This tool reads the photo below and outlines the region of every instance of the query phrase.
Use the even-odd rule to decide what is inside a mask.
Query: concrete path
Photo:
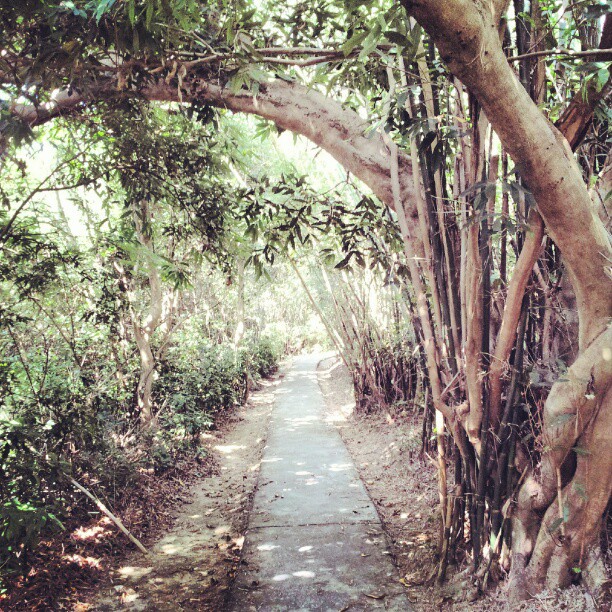
[[[390,558],[379,518],[337,430],[324,420],[324,400],[318,385],[316,370],[319,356],[303,356],[297,358],[277,393],[252,511],[243,552],[243,561],[230,597],[229,610],[233,612],[258,611],[349,611],[377,609],[409,611],[410,606]]]

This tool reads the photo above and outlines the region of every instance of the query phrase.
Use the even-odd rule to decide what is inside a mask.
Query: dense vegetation
[[[215,419],[243,402],[259,379],[273,373],[282,354],[316,342],[322,337],[317,325],[313,326],[293,287],[277,288],[271,275],[256,282],[251,268],[243,266],[253,247],[241,237],[245,222],[240,219],[249,197],[229,171],[242,161],[224,159],[205,126],[181,114],[160,114],[132,103],[125,107],[106,109],[81,128],[57,124],[44,139],[44,147],[33,143],[5,160],[2,256],[2,341],[0,435],[2,464],[0,528],[2,576],[27,569],[28,556],[42,534],[63,528],[62,522],[86,518],[90,507],[71,483],[75,480],[114,508],[144,470],[161,474],[183,458],[199,457],[199,435],[215,425]],[[227,123],[226,130],[231,133],[253,128]],[[243,142],[232,142],[245,157],[251,153]],[[24,204],[22,213],[13,219],[13,211]]]
[[[421,407],[425,447],[436,446],[440,486],[439,582],[444,581],[448,560],[469,561],[483,589],[492,577],[510,570],[514,596],[584,580],[601,583],[603,567],[599,538],[610,496],[611,336],[609,201],[612,178],[609,105],[612,22],[609,2],[570,3],[555,0],[292,3],[107,0],[48,2],[2,4],[2,209],[0,213],[1,470],[0,565],[4,574],[24,565],[41,532],[58,528],[74,507],[86,510],[70,484],[72,478],[108,500],[142,469],[165,470],[182,454],[198,454],[198,436],[245,398],[256,379],[271,373],[281,353],[325,341],[334,346],[350,370],[362,409]],[[285,129],[303,135],[336,159],[310,148],[291,147]]]

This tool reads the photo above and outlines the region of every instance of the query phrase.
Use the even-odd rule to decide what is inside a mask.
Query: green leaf
[[[530,384],[535,385],[537,385],[540,381],[540,376],[538,372],[534,371],[533,371],[529,373]]]
[[[351,252],[337,264],[335,266],[336,269],[344,269],[349,263],[353,253]]]
[[[326,254],[323,261],[326,266],[331,266],[334,264],[335,260],[335,256],[332,254]]]
[[[576,492],[583,501],[588,501],[588,495],[587,495],[585,486],[581,483],[573,483],[573,487]]]
[[[416,54],[416,52],[422,37],[423,33],[423,29],[420,24],[416,24],[411,31],[410,38]]]
[[[151,25],[153,18],[154,14],[154,10],[155,8],[153,3],[149,1],[146,5],[145,18],[145,24],[147,29],[149,29]]]
[[[360,32],[355,34],[340,47],[345,56],[348,56],[355,48],[361,44],[364,39],[368,36],[368,32]]]
[[[135,0],[129,0],[127,7],[128,18],[130,22],[130,23],[133,27],[135,23]]]
[[[363,60],[373,52],[378,44],[381,33],[381,28],[380,24],[376,23],[371,30],[364,41],[362,50],[359,55],[359,60]]]
[[[387,31],[383,34],[387,40],[393,44],[403,47],[409,47],[411,44],[410,40],[404,35],[399,32],[395,31]]]
[[[595,78],[596,80],[596,91],[601,92],[610,78],[610,73],[609,69],[604,68],[597,71]]]
[[[97,24],[103,15],[110,10],[115,3],[115,0],[98,0],[96,8],[94,12],[94,16]]]
[[[419,152],[421,153],[428,149],[428,148],[433,142],[437,138],[437,133],[432,130],[427,133],[423,139],[419,146]]]

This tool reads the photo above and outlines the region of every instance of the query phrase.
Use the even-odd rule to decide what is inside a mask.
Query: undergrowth
[[[261,377],[268,376],[276,369],[281,351],[271,338],[249,338],[238,351],[229,343],[214,343],[206,339],[175,343],[158,366],[155,384],[155,425],[143,431],[134,412],[128,409],[134,399],[115,385],[114,392],[96,393],[95,381],[88,381],[86,370],[75,380],[58,375],[35,396],[5,394],[0,407],[0,595],[6,592],[11,582],[27,574],[39,542],[46,538],[59,538],[65,524],[88,520],[93,506],[72,484],[73,478],[114,510],[127,507],[125,502],[151,475],[162,476],[181,462],[205,459],[200,435],[214,427],[216,420],[247,401],[249,392]],[[10,384],[10,372],[4,382]]]

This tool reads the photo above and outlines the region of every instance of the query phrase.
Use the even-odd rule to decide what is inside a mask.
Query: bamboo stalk
[[[500,248],[501,252],[500,259],[500,278],[503,286],[506,284],[507,272],[507,235],[509,208],[509,196],[508,191],[504,188],[502,195],[501,225],[500,240]],[[505,178],[508,172],[508,156],[505,150],[502,150],[502,177]]]
[[[446,306],[449,314],[451,334],[450,339],[452,344],[451,353],[454,357],[460,346],[455,305],[455,294],[452,281],[451,266],[451,260],[452,252],[449,246],[444,211],[444,194],[441,171],[439,167],[433,174],[434,180],[438,228],[443,251],[443,259],[446,276]],[[428,66],[424,56],[422,42],[420,42],[417,54],[417,63],[430,130],[434,130],[436,114],[434,102],[433,90]],[[403,59],[400,55],[399,59],[402,85],[407,88],[407,79]],[[437,138],[432,141],[429,152],[433,153],[438,142]],[[453,361],[456,369],[461,361],[460,360],[456,358]],[[414,145],[411,149],[411,153],[415,150]]]
[[[500,435],[502,448],[498,462],[498,470],[503,470],[503,474],[498,474],[495,484],[492,506],[492,529],[493,533],[498,531],[501,521],[501,497],[504,487],[504,483],[511,480],[511,464],[508,459],[514,456],[513,442],[514,438],[514,425],[516,418],[516,397],[518,390],[518,381],[523,369],[523,350],[528,310],[528,297],[524,295],[522,303],[522,310],[516,342],[516,349],[511,379],[500,429]],[[506,461],[506,466],[502,465],[502,461]]]

